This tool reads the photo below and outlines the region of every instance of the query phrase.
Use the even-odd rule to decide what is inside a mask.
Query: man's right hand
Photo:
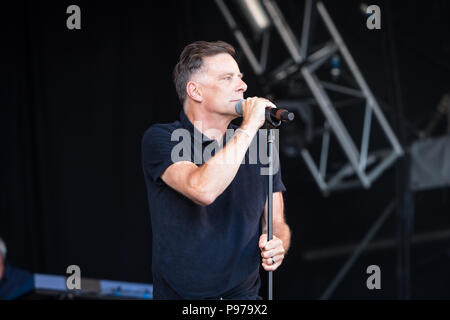
[[[257,130],[264,124],[265,120],[265,111],[266,107],[276,108],[276,106],[270,101],[264,98],[256,97],[246,98],[242,103],[243,117],[243,121],[241,127],[250,129]]]

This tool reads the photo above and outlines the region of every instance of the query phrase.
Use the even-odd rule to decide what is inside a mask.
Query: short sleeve
[[[171,136],[172,136],[170,128],[163,125],[156,124],[149,128],[145,133],[142,139],[142,162],[144,173],[150,177],[155,183],[166,169],[175,162],[172,158],[172,151],[179,141],[172,141]]]

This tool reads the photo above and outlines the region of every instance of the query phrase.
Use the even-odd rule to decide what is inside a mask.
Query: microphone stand
[[[269,163],[268,186],[268,215],[267,219],[268,233],[267,232],[268,237],[267,239],[268,241],[272,240],[273,236],[273,148],[274,136],[273,129],[277,127],[282,123],[279,121],[275,122],[272,117],[266,117],[265,127],[268,131],[267,138],[267,143],[269,154]],[[268,300],[273,300],[273,271],[268,271]]]
[[[270,108],[266,108],[265,114],[266,120],[264,126],[266,130],[269,130],[267,137],[267,141],[269,153],[269,164],[268,187],[268,214],[267,221],[268,231],[267,235],[268,237],[268,241],[272,240],[273,236],[273,169],[273,146],[274,136],[273,129],[279,126],[282,121],[277,119],[278,118],[283,119],[283,121],[292,121],[294,118],[294,114],[284,111],[277,115],[272,115],[271,110],[274,111]],[[273,272],[269,270],[268,277],[268,300],[273,300]],[[243,115],[242,104],[243,99],[236,103],[235,108],[237,114]]]

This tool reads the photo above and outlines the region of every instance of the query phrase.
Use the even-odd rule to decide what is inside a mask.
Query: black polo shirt
[[[268,166],[259,156],[255,164],[250,164],[248,148],[245,158],[232,182],[210,206],[200,206],[165,184],[160,177],[167,167],[181,159],[172,159],[172,151],[183,139],[172,141],[172,132],[177,129],[184,129],[190,135],[191,152],[178,152],[178,154],[200,166],[204,163],[205,159],[194,158],[194,148],[205,150],[208,146],[214,156],[214,146],[220,150],[217,141],[209,139],[194,127],[182,109],[179,121],[166,124],[154,124],[145,133],[142,140],[142,161],[147,190],[151,218],[153,238],[152,243],[152,268],[155,299],[201,299],[216,298],[233,299],[257,298],[260,285],[259,270],[261,259],[258,244],[260,233],[260,222],[267,196],[267,175],[262,175],[260,169]],[[281,168],[274,176],[273,192],[286,190],[281,178]],[[236,125],[230,123],[228,129],[238,129]],[[274,147],[274,155],[278,162],[278,153]],[[226,136],[224,136],[222,147],[226,145]],[[259,143],[257,134],[254,139]]]

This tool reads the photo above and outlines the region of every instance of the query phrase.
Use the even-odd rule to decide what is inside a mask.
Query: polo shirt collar
[[[213,139],[212,139],[208,137],[199,131],[191,122],[185,113],[184,109],[182,108],[179,115],[180,119],[181,122],[184,128],[188,129],[191,135],[196,139],[200,138],[203,141],[199,141],[203,144],[208,144],[217,140]],[[224,134],[223,139],[223,143],[225,143],[226,138],[226,134]],[[231,121],[227,128],[228,129],[232,129],[231,125]]]

